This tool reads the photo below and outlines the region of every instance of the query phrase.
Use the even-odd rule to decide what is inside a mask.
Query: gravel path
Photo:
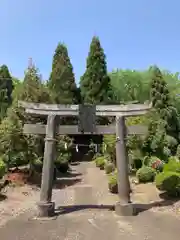
[[[171,215],[166,216],[166,215],[158,212],[154,212],[150,210],[141,212],[138,216],[132,217],[122,217],[116,216],[114,212],[104,205],[111,205],[115,203],[117,196],[108,193],[107,182],[107,178],[103,171],[101,171],[95,167],[93,163],[82,163],[78,166],[73,167],[72,177],[62,179],[68,186],[64,189],[57,189],[53,190],[53,198],[56,203],[56,207],[58,215],[55,220],[49,220],[45,221],[35,220],[32,217],[34,213],[31,209],[20,215],[13,220],[7,222],[0,230],[0,235],[3,240],[25,240],[57,240],[90,240],[92,239],[97,240],[101,239],[108,240],[110,239],[117,240],[121,239],[126,240],[152,240],[160,238],[167,240],[171,239],[178,240],[180,232],[179,225],[177,219]],[[73,179],[75,183],[73,185]]]

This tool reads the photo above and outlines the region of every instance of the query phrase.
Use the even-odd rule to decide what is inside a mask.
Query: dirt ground
[[[172,199],[168,198],[165,194],[160,192],[156,187],[154,183],[138,184],[133,183],[135,182],[135,178],[134,177],[130,177],[130,181],[132,190],[131,199],[133,203],[137,203],[138,204],[140,208],[155,212],[170,214],[176,217],[180,217],[180,198],[178,199]],[[101,170],[101,173],[103,174],[99,174],[100,169],[96,168],[96,169],[92,167],[93,168],[89,168],[89,172],[88,177],[89,175],[89,182],[90,180],[95,187],[97,182],[100,182],[101,186],[101,192],[99,192],[100,198],[100,203],[102,200],[103,204],[113,204],[118,201],[118,195],[116,194],[107,193],[107,191],[103,191],[103,189],[107,189],[107,180],[104,180],[108,178],[103,170]]]
[[[9,220],[16,217],[29,209],[34,207],[37,200],[38,200],[39,194],[39,190],[35,188],[34,189],[30,186],[26,185],[22,186],[11,187],[13,186],[6,187],[4,190],[3,189],[0,195],[0,226],[4,224]]]
[[[180,199],[176,198],[178,199],[167,198],[166,194],[160,192],[156,187],[154,183],[148,183],[146,184],[137,184],[139,185],[132,184],[133,193],[132,196],[132,201],[134,202],[138,202],[141,204],[145,204],[148,209],[155,212],[160,212],[164,213],[171,214],[177,217],[180,217]]]

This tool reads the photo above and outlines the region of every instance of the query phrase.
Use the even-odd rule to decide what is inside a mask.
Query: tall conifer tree
[[[81,92],[84,103],[97,104],[104,103],[108,103],[111,101],[111,97],[112,91],[111,93],[110,79],[107,72],[106,55],[105,57],[104,51],[100,43],[100,41],[98,37],[94,36],[90,45],[90,50],[87,59],[86,66],[86,70],[84,74],[81,78],[80,83]]]
[[[13,83],[11,75],[10,75],[8,67],[6,65],[2,65],[0,68],[0,119],[3,119],[6,115],[7,108],[11,105],[12,99]]]
[[[72,104],[77,102],[77,89],[75,81],[75,77],[73,72],[73,68],[69,57],[67,48],[64,44],[60,43],[59,43],[55,51],[54,58],[53,56],[52,70],[48,84],[52,92],[54,100],[55,103],[62,104]]]

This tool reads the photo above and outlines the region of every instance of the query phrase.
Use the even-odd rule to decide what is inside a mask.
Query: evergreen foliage
[[[82,101],[85,103],[93,104],[97,104],[110,103],[111,100],[112,102],[112,93],[111,88],[110,79],[107,72],[107,68],[106,57],[104,53],[104,51],[100,43],[99,38],[95,36],[95,38],[94,36],[90,45],[90,50],[87,59],[86,66],[86,70],[80,81],[80,85],[82,97]]]
[[[171,104],[170,94],[166,83],[160,70],[156,66],[150,68],[152,75],[152,80],[150,92],[151,99],[153,108],[149,115],[149,133],[143,146],[145,151],[149,153],[149,154],[153,154],[165,160],[167,160],[170,155],[174,153],[176,147],[173,144],[176,140],[172,141],[172,145],[167,139],[173,138],[177,139],[177,142],[179,141],[179,119],[176,108]]]
[[[15,98],[13,100],[11,108],[8,109],[7,116],[8,117],[4,118],[0,126],[0,151],[1,155],[6,156],[5,160],[10,167],[15,161],[22,162],[26,163],[33,160],[38,157],[43,157],[43,151],[44,141],[42,136],[30,135],[23,135],[23,124],[29,122],[35,123],[40,122],[45,123],[45,119],[38,118],[27,115],[22,108],[18,107],[18,100],[21,100],[31,102],[47,102],[50,98],[48,93],[41,83],[40,75],[38,75],[38,71],[34,65],[30,65],[25,73],[24,82],[16,89],[17,93],[14,93]]]
[[[56,49],[54,54],[52,66],[52,70],[48,84],[52,92],[54,102],[60,104],[68,104],[77,103],[77,98],[78,92],[75,81],[75,77],[73,72],[73,68],[69,57],[67,48],[64,44],[60,43],[59,43]]]
[[[0,119],[3,119],[6,115],[7,108],[9,107],[12,101],[12,96],[11,96],[13,89],[13,84],[11,75],[10,75],[8,67],[6,65],[2,65],[0,68]]]

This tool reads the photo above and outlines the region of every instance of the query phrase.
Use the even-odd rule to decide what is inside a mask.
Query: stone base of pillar
[[[38,209],[38,216],[36,217],[40,218],[53,217],[55,214],[55,203],[53,202],[39,202],[37,203]]]
[[[118,202],[115,204],[115,213],[120,216],[132,216],[136,215],[136,212],[134,207],[132,203],[124,203],[126,204]]]

